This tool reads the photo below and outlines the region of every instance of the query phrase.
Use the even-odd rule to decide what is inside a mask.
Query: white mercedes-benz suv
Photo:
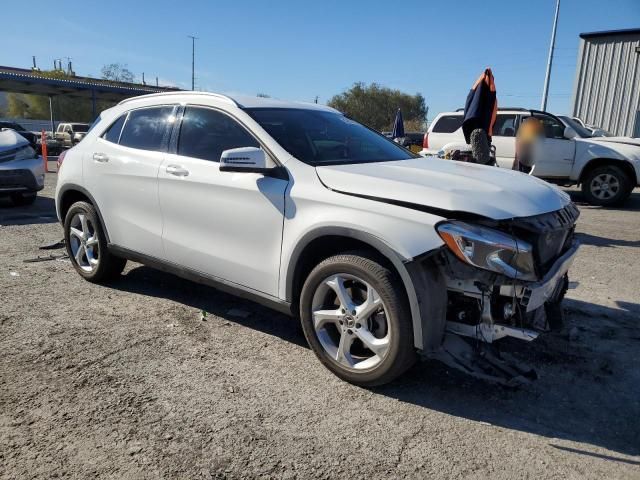
[[[57,214],[63,225],[67,249],[77,273],[91,282],[107,282],[120,274],[129,259],[254,300],[300,318],[308,343],[324,365],[344,380],[367,386],[383,384],[403,373],[419,356],[437,359],[478,377],[516,383],[534,374],[528,367],[501,359],[495,342],[506,335],[528,341],[555,325],[568,281],[566,275],[578,249],[573,230],[579,213],[565,193],[542,181],[515,171],[420,157],[329,107],[249,97],[235,98],[210,93],[178,92],[131,98],[102,113],[82,142],[62,157],[56,194]]]

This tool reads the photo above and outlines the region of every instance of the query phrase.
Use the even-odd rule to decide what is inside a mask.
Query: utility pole
[[[192,39],[192,91],[195,90],[195,41],[199,38],[191,35],[187,35],[189,36],[187,37]]]
[[[546,112],[548,94],[553,57],[555,46],[555,41],[559,12],[560,4],[560,0],[557,0],[552,32],[546,72],[541,105],[541,110]]]

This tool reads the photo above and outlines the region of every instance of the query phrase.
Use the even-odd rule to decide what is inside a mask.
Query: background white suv
[[[496,149],[496,160],[499,167],[512,169],[515,157],[515,143],[517,130],[523,119],[529,116],[534,116],[542,121],[546,137],[537,145],[536,160],[530,175],[542,178],[550,182],[562,185],[581,185],[586,200],[593,205],[616,205],[625,201],[640,182],[640,140],[626,137],[613,137],[593,136],[592,132],[575,122],[569,122],[546,112],[516,108],[512,109],[499,109],[493,133],[492,142]],[[448,143],[465,143],[462,130],[463,110],[453,112],[445,112],[438,115],[433,121],[424,137],[423,148],[420,154],[424,156],[435,155]]]
[[[487,379],[489,355],[474,355],[476,345],[509,336],[531,340],[554,324],[546,311],[560,302],[566,289],[568,271],[577,249],[572,235],[578,212],[566,195],[547,183],[515,171],[438,160],[426,161],[381,135],[327,107],[256,98],[234,98],[208,93],[180,92],[136,97],[103,112],[83,141],[62,156],[56,195],[57,214],[63,223],[67,250],[78,273],[91,282],[103,282],[118,276],[131,259],[246,297],[299,317],[308,342],[322,363],[341,378],[364,386],[386,383],[409,368],[418,353]]]

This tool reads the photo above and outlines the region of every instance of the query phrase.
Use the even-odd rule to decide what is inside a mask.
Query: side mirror
[[[566,126],[564,130],[564,137],[567,139],[572,139],[577,136],[577,132],[572,128],[568,126]]]
[[[220,171],[235,172],[247,172],[264,173],[271,169],[267,164],[267,158],[265,153],[262,149],[254,147],[242,147],[223,151],[220,160]]]

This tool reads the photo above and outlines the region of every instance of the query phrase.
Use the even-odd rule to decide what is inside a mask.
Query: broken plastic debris
[[[21,275],[18,272],[12,271],[10,272],[10,276],[14,277],[18,277]]]
[[[44,250],[56,249],[63,248],[65,245],[65,240],[63,239],[61,240],[50,244],[44,245],[39,247],[39,249]]]

